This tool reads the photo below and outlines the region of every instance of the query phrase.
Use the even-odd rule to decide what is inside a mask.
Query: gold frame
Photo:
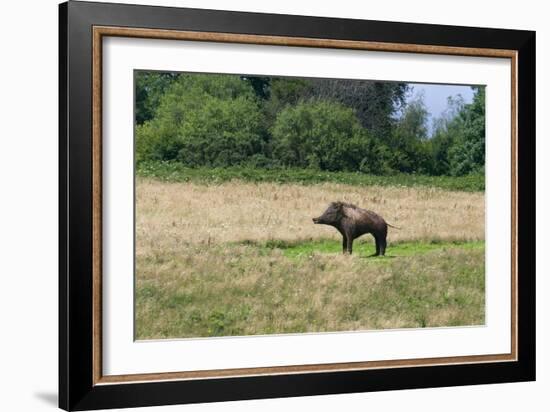
[[[100,26],[93,26],[93,86],[92,176],[93,180],[93,337],[93,385],[140,382],[268,375],[300,373],[311,373],[422,366],[426,366],[517,361],[518,349],[517,324],[517,296],[518,292],[517,277],[517,188],[518,182],[517,161],[517,52],[513,50],[472,48],[326,39],[186,31]],[[511,107],[511,142],[512,146],[511,163],[512,168],[511,177],[512,184],[511,209],[512,240],[511,247],[511,354],[501,354],[411,359],[285,366],[173,372],[120,375],[103,375],[102,368],[102,171],[102,39],[106,36],[179,40],[304,47],[309,47],[411,53],[506,58],[511,59],[511,82],[512,86]]]

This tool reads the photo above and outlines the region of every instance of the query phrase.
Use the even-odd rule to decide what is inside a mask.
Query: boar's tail
[[[388,226],[396,229],[401,230],[401,228],[394,226],[388,223],[386,223]]]

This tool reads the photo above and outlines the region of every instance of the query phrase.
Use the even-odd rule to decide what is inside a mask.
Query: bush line
[[[395,174],[384,176],[373,175],[356,172],[331,172],[308,169],[280,168],[265,169],[246,167],[212,168],[190,168],[176,162],[148,161],[138,163],[136,167],[136,173],[138,177],[152,178],[168,182],[190,182],[208,184],[219,184],[234,180],[259,183],[265,182],[285,184],[290,183],[309,185],[323,183],[333,183],[364,186],[426,187],[433,187],[453,191],[479,192],[485,190],[485,177],[481,174],[471,174],[463,176],[433,176],[413,174]]]

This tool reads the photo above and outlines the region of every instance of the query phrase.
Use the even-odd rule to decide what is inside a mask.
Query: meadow
[[[293,179],[292,172],[284,182],[246,176],[215,178],[215,172],[186,175],[177,170],[146,169],[139,170],[136,186],[136,339],[149,339],[312,332],[468,325],[479,325],[485,322],[484,194],[477,178],[467,177],[478,185],[460,187],[456,178],[450,178],[441,185],[421,178],[371,181],[367,184],[349,179]],[[311,218],[321,215],[329,202],[343,200],[374,211],[399,228],[389,230],[387,257],[371,257],[375,245],[369,234],[355,241],[353,256],[341,254],[341,236],[332,227],[313,225]]]

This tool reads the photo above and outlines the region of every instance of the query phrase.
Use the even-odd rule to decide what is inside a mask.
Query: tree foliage
[[[163,95],[155,118],[137,127],[136,140],[136,152],[138,160],[177,160],[188,166],[227,166],[240,163],[249,157],[264,150],[264,141],[262,136],[263,116],[253,88],[247,83],[234,76],[182,75]]]
[[[136,161],[173,161],[188,167],[216,167],[243,166],[259,168],[287,167],[331,171],[349,171],[383,175],[395,173],[415,173],[437,175],[460,175],[483,172],[485,160],[485,87],[475,87],[473,103],[467,104],[459,97],[450,98],[446,112],[433,122],[432,133],[428,129],[429,114],[421,95],[412,99],[408,98],[410,87],[405,83],[339,79],[319,79],[203,74],[136,72]]]
[[[406,94],[409,88],[406,83],[390,82],[382,82],[347,79],[314,79],[312,82],[313,88],[311,95],[315,97],[338,102],[355,110],[357,117],[362,125],[373,134],[384,140],[388,138],[395,123],[393,115],[405,104]]]
[[[354,110],[341,104],[322,100],[313,100],[305,102],[301,102],[294,106],[288,106],[279,113],[272,129],[273,143],[273,156],[279,160],[284,166],[304,168],[311,168],[330,171],[354,171],[359,170],[378,173],[383,160],[375,158],[384,152],[384,148],[376,147],[376,143],[369,135],[368,131],[362,127],[355,114]]]
[[[427,123],[429,114],[425,105],[423,95],[418,95],[404,107],[403,112],[399,120],[396,124],[391,133],[390,146],[392,154],[392,159],[391,164],[393,169],[406,173],[429,173],[431,157],[427,141],[428,136]]]
[[[153,118],[163,95],[172,83],[177,79],[178,75],[170,72],[156,72],[136,71],[135,76],[135,89],[136,93],[135,100],[136,105],[135,110],[136,123],[140,125]]]
[[[483,172],[485,163],[485,87],[473,87],[474,95],[472,103],[466,104],[460,99],[455,100],[449,99],[449,114],[438,120],[432,141],[432,150],[434,161],[432,174],[447,174],[455,176]]]

